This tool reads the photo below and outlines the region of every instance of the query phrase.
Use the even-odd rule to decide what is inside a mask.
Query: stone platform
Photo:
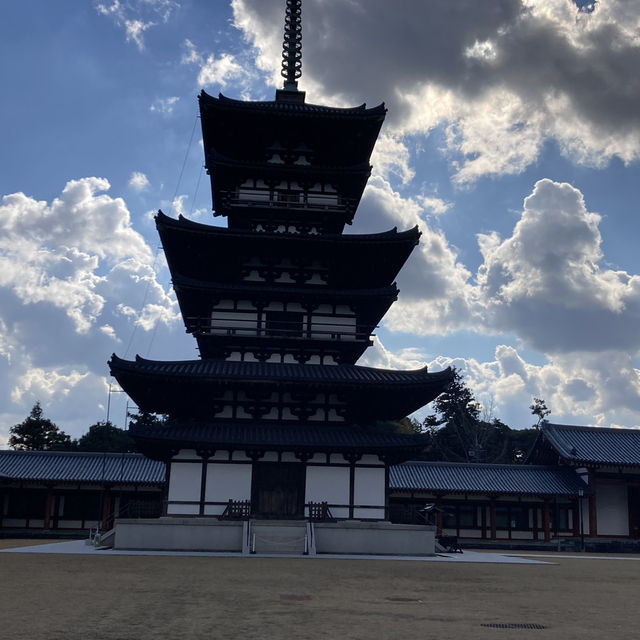
[[[435,554],[435,528],[431,526],[393,524],[383,521],[345,521],[314,523],[303,521],[221,521],[215,518],[188,518],[167,517],[155,519],[117,519],[109,545],[118,550],[152,550],[222,552],[250,554],[254,552],[298,555],[303,552],[309,555],[322,554],[347,554],[413,556],[429,556]]]

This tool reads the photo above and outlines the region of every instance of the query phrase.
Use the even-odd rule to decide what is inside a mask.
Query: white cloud
[[[128,183],[131,188],[136,191],[141,191],[147,189],[150,185],[149,181],[147,177],[144,173],[135,171],[137,172],[132,172]]]
[[[436,1],[406,0],[401,11],[389,0],[354,0],[343,3],[307,3],[303,9],[303,83],[311,101],[341,104],[358,102],[364,96],[375,102],[383,98],[390,102],[386,133],[399,141],[406,134],[427,134],[438,125],[446,131],[446,145],[457,183],[471,183],[480,176],[518,173],[536,161],[546,140],[556,140],[564,153],[576,162],[600,167],[616,156],[626,163],[640,160],[640,82],[636,79],[640,58],[638,3],[619,0],[596,3],[593,12],[583,12],[570,0],[486,0]],[[233,0],[234,23],[257,50],[257,66],[268,72],[274,84],[280,84],[282,10],[278,0]]]
[[[53,369],[47,370],[40,368],[32,368],[19,377],[11,391],[11,398],[13,402],[19,403],[27,392],[44,401],[49,401],[54,395],[61,396],[67,396],[70,392],[76,386],[90,374],[83,372],[72,370],[65,374],[58,370]]]
[[[174,105],[179,101],[179,97],[173,96],[165,98],[160,98],[156,99],[150,107],[150,111],[159,113],[166,116],[172,114],[174,109]]]
[[[637,328],[640,317],[640,277],[602,266],[601,236],[598,227],[600,216],[587,210],[582,194],[569,184],[559,184],[546,179],[537,182],[532,194],[525,199],[523,212],[510,237],[502,241],[496,234],[480,236],[479,241],[484,260],[477,277],[479,299],[484,307],[486,325],[495,331],[515,331],[532,347],[545,353],[618,349],[636,352],[640,347],[640,339]]]
[[[139,51],[143,51],[145,47],[144,36],[145,32],[161,23],[167,23],[172,15],[181,5],[174,0],[127,0],[122,2],[118,0],[112,0],[111,4],[100,2],[95,3],[96,12],[113,20],[116,25],[124,30],[126,42],[133,42],[137,47]]]
[[[407,146],[401,141],[387,134],[381,134],[378,139],[371,157],[371,161],[375,174],[387,180],[394,176],[398,177],[403,185],[408,184],[415,176],[415,172],[410,165],[410,155]]]
[[[453,204],[435,196],[429,196],[421,195],[416,197],[416,199],[426,211],[431,213],[437,216],[445,213],[450,210]]]
[[[222,52],[217,58],[214,54],[210,54],[206,57],[199,53],[194,45],[190,40],[186,40],[184,44],[186,51],[182,57],[182,64],[195,64],[200,67],[197,81],[200,86],[218,85],[224,88],[229,80],[233,80],[236,86],[242,85],[247,78],[249,74],[237,60],[235,56],[231,54]]]
[[[35,200],[21,193],[6,195],[0,201],[0,404],[3,408],[2,438],[7,427],[21,421],[37,399],[64,429],[78,435],[97,419],[101,420],[108,372],[106,361],[115,348],[124,356],[130,347],[147,352],[157,332],[156,354],[170,351],[181,339],[177,303],[170,289],[166,270],[156,274],[157,261],[142,236],[133,229],[129,212],[123,200],[102,193],[110,187],[106,179],[85,178],[67,183],[60,196],[49,203]],[[122,306],[131,308],[131,313],[123,313]],[[177,336],[168,337],[177,328]]]

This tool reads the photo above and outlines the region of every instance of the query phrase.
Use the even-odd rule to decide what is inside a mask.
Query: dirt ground
[[[0,640],[152,639],[283,638],[310,639],[487,639],[637,639],[640,635],[640,560],[554,558],[552,565],[469,564],[363,560],[230,558],[137,556],[91,556],[10,553],[0,555]],[[530,624],[543,625],[545,629],[493,628],[487,624],[517,625]],[[0,545],[18,547],[17,541],[1,540]]]

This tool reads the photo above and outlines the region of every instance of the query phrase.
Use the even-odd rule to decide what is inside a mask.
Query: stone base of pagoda
[[[342,521],[327,523],[310,523],[303,521],[222,521],[215,518],[189,518],[165,517],[156,519],[118,519],[115,524],[114,549],[132,550],[181,551],[256,554],[303,555],[301,554],[427,556],[435,554],[435,528],[431,526],[392,524],[385,521],[376,522]],[[298,536],[301,542],[290,547],[283,546],[286,540],[297,542]],[[269,541],[280,544],[279,549],[271,546]]]

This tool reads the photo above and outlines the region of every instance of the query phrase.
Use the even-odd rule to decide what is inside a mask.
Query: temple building
[[[199,98],[206,167],[211,178],[214,215],[226,217],[227,227],[207,225],[158,213],[156,222],[186,329],[196,339],[201,359],[175,362],[110,358],[110,372],[142,411],[170,416],[167,426],[137,427],[131,432],[141,452],[169,463],[168,516],[222,516],[242,513],[253,518],[286,519],[388,520],[388,466],[411,458],[424,444],[420,436],[403,435],[380,427],[381,422],[399,420],[436,398],[452,380],[452,371],[394,371],[360,366],[355,363],[372,343],[371,334],[399,294],[394,280],[420,238],[418,228],[361,235],[344,233],[345,226],[351,224],[371,171],[369,160],[386,113],[385,106],[337,108],[308,104],[299,88],[301,41],[300,0],[287,0],[283,62],[284,89],[278,90],[274,101],[241,101],[202,92]]]

